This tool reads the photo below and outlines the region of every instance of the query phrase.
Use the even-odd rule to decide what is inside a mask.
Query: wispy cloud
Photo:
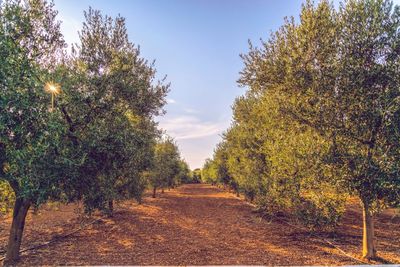
[[[185,112],[189,114],[199,114],[199,111],[191,108],[185,108],[183,109],[184,111]]]
[[[176,100],[172,99],[173,98],[168,98],[167,101],[168,104],[176,104],[177,103]]]
[[[177,140],[196,139],[210,136],[219,134],[227,128],[228,123],[224,121],[223,122],[217,121],[219,122],[203,121],[195,116],[185,115],[180,116],[170,117],[165,117],[160,120],[160,127],[166,130],[168,134],[175,138]]]

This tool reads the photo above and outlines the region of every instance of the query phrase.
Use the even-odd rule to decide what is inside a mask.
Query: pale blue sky
[[[285,16],[298,16],[302,0],[130,0],[97,1],[93,0],[55,0],[56,8],[59,12],[59,19],[63,21],[62,28],[66,41],[70,43],[79,41],[77,31],[81,28],[84,11],[90,6],[112,16],[119,14],[126,18],[129,37],[133,43],[140,45],[143,56],[151,61],[155,59],[159,77],[167,76],[167,81],[171,83],[171,91],[168,96],[167,114],[158,119],[160,125],[178,142],[182,155],[192,168],[201,167],[205,159],[212,156],[214,147],[221,139],[220,135],[229,126],[231,118],[231,106],[235,97],[243,93],[244,89],[237,86],[236,81],[243,66],[239,54],[248,52],[248,39],[258,46],[260,38],[266,39],[271,31],[276,30],[283,22]]]

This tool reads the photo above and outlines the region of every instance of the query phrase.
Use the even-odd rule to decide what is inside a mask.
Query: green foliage
[[[340,194],[334,191],[330,192],[329,188],[322,191],[313,191],[299,199],[299,202],[295,205],[295,209],[294,213],[299,222],[306,226],[312,230],[334,230],[336,226],[338,226],[339,222],[345,211],[345,206],[347,195],[345,194]]]
[[[50,198],[67,200],[84,199],[88,209],[103,208],[106,201],[116,198],[134,197],[139,199],[145,186],[144,172],[150,168],[155,141],[159,134],[153,118],[161,113],[169,86],[154,81],[155,71],[154,66],[140,57],[140,51],[128,40],[124,19],[120,17],[113,19],[91,9],[85,14],[86,21],[80,34],[81,43],[75,46],[71,57],[63,57],[64,44],[53,6],[39,0],[23,3],[7,1],[1,4],[0,45],[2,59],[0,67],[1,109],[0,127],[1,165],[9,167],[2,169],[0,179],[9,183],[15,192],[17,198],[21,197],[35,205],[39,205]],[[54,80],[61,84],[62,93],[56,100],[56,109],[49,113],[50,96],[43,90],[45,81]]]
[[[191,173],[192,184],[193,183],[200,183],[202,180],[201,173],[201,169],[198,168],[194,169]]]
[[[155,70],[153,66],[140,57],[140,51],[128,39],[124,18],[120,17],[114,19],[103,15],[98,11],[90,9],[85,14],[86,21],[80,34],[81,43],[73,48],[73,56],[69,59],[68,76],[64,76],[65,94],[60,104],[65,121],[69,127],[69,136],[83,159],[76,171],[79,178],[78,187],[68,189],[70,199],[83,198],[87,210],[100,209],[108,209],[108,203],[115,199],[136,198],[139,202],[146,185],[146,179],[143,172],[150,171],[155,143],[159,133],[154,122],[153,117],[160,114],[169,86],[154,82]]]
[[[328,1],[322,1],[316,5],[309,0],[303,5],[298,24],[293,18],[286,20],[283,26],[258,48],[250,46],[250,53],[242,56],[245,64],[238,83],[249,88],[246,94],[236,99],[233,108],[233,123],[216,150],[213,159],[206,162],[206,179],[230,185],[234,181],[239,189],[250,200],[254,200],[267,213],[289,212],[311,228],[335,226],[342,214],[347,193],[358,195],[364,204],[373,209],[378,202],[392,206],[399,203],[400,181],[399,169],[400,155],[399,121],[400,107],[398,103],[400,82],[398,45],[400,20],[400,9],[388,1],[356,1],[348,0],[336,11]],[[215,168],[218,174],[215,178]]]
[[[180,160],[179,165],[179,171],[176,177],[177,183],[180,184],[185,184],[190,183],[192,182],[192,178],[190,169],[188,164],[184,160]]]
[[[60,198],[60,186],[69,179],[62,174],[69,164],[65,157],[69,152],[63,141],[66,129],[59,112],[48,112],[50,98],[43,89],[44,83],[49,77],[49,73],[53,68],[50,62],[56,63],[58,54],[64,45],[58,24],[55,20],[56,13],[51,6],[41,1],[31,1],[24,4],[11,1],[4,1],[0,7],[0,53],[2,57],[0,64],[0,138],[2,170],[0,174],[0,179],[8,182],[15,193],[16,198],[22,198],[36,206],[50,198]]]
[[[202,182],[207,183],[215,184],[217,182],[218,176],[218,172],[216,163],[210,159],[207,159],[201,171],[201,176]]]
[[[232,189],[237,194],[239,194],[239,187],[237,182],[231,175],[229,171],[228,158],[229,160],[229,152],[227,144],[223,142],[218,144],[217,147],[214,152],[214,156],[213,159],[214,159],[217,170],[217,183],[222,184],[228,186],[228,188]]]
[[[74,45],[71,55],[67,56],[64,50],[65,46],[60,30],[60,24],[55,19],[57,13],[50,4],[43,0],[16,1],[8,0],[0,2],[0,189],[1,211],[15,198],[15,209],[18,215],[13,217],[12,232],[6,261],[11,262],[17,258],[21,240],[24,218],[30,206],[36,207],[49,200],[68,201],[83,200],[87,211],[112,209],[112,200],[134,198],[140,200],[147,183],[146,174],[151,170],[157,138],[161,135],[153,118],[161,114],[170,85],[155,80],[156,71],[154,65],[141,58],[139,49],[128,40],[124,17],[111,18],[91,9],[86,13],[79,44]],[[49,108],[52,96],[44,90],[45,83],[50,81],[60,83],[61,93],[55,97],[55,108]],[[182,170],[181,177],[187,174],[188,170]],[[168,180],[168,186],[177,182]],[[177,146],[173,151],[178,155]]]
[[[166,137],[158,142],[155,147],[155,153],[154,157],[152,173],[151,174],[150,183],[153,188],[170,188],[175,186],[180,183],[182,172],[186,172],[188,170],[181,169],[186,167],[180,157],[179,150],[174,140],[170,137]]]
[[[15,195],[12,189],[9,185],[9,184],[3,181],[0,181],[0,216],[3,214],[7,214],[11,209],[13,202],[14,204],[15,199]]]

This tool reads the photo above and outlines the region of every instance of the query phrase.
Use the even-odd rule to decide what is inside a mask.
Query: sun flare
[[[61,88],[59,84],[51,82],[47,82],[49,83],[46,83],[44,88],[46,92],[48,92],[52,94],[56,95],[61,93]]]

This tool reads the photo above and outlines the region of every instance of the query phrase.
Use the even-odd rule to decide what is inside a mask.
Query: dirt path
[[[164,193],[155,199],[146,197],[142,205],[126,202],[118,205],[114,218],[105,219],[69,237],[44,248],[29,252],[22,257],[21,265],[168,265],[205,265],[234,264],[248,265],[252,264],[279,265],[300,265],[357,264],[317,238],[310,236],[308,232],[303,232],[280,223],[261,220],[251,211],[251,207],[231,194],[207,185],[186,185]],[[357,253],[360,248],[360,225],[353,225],[349,218],[349,222],[341,229],[346,232],[336,237],[336,242],[348,251]],[[400,247],[396,241],[400,236],[398,223],[392,234],[381,233],[378,226],[377,236],[382,244],[389,243],[384,247],[387,258],[400,260]],[[32,229],[27,231],[27,243],[36,240]],[[72,223],[65,226],[59,226],[55,228],[62,232],[63,227],[71,227]]]

